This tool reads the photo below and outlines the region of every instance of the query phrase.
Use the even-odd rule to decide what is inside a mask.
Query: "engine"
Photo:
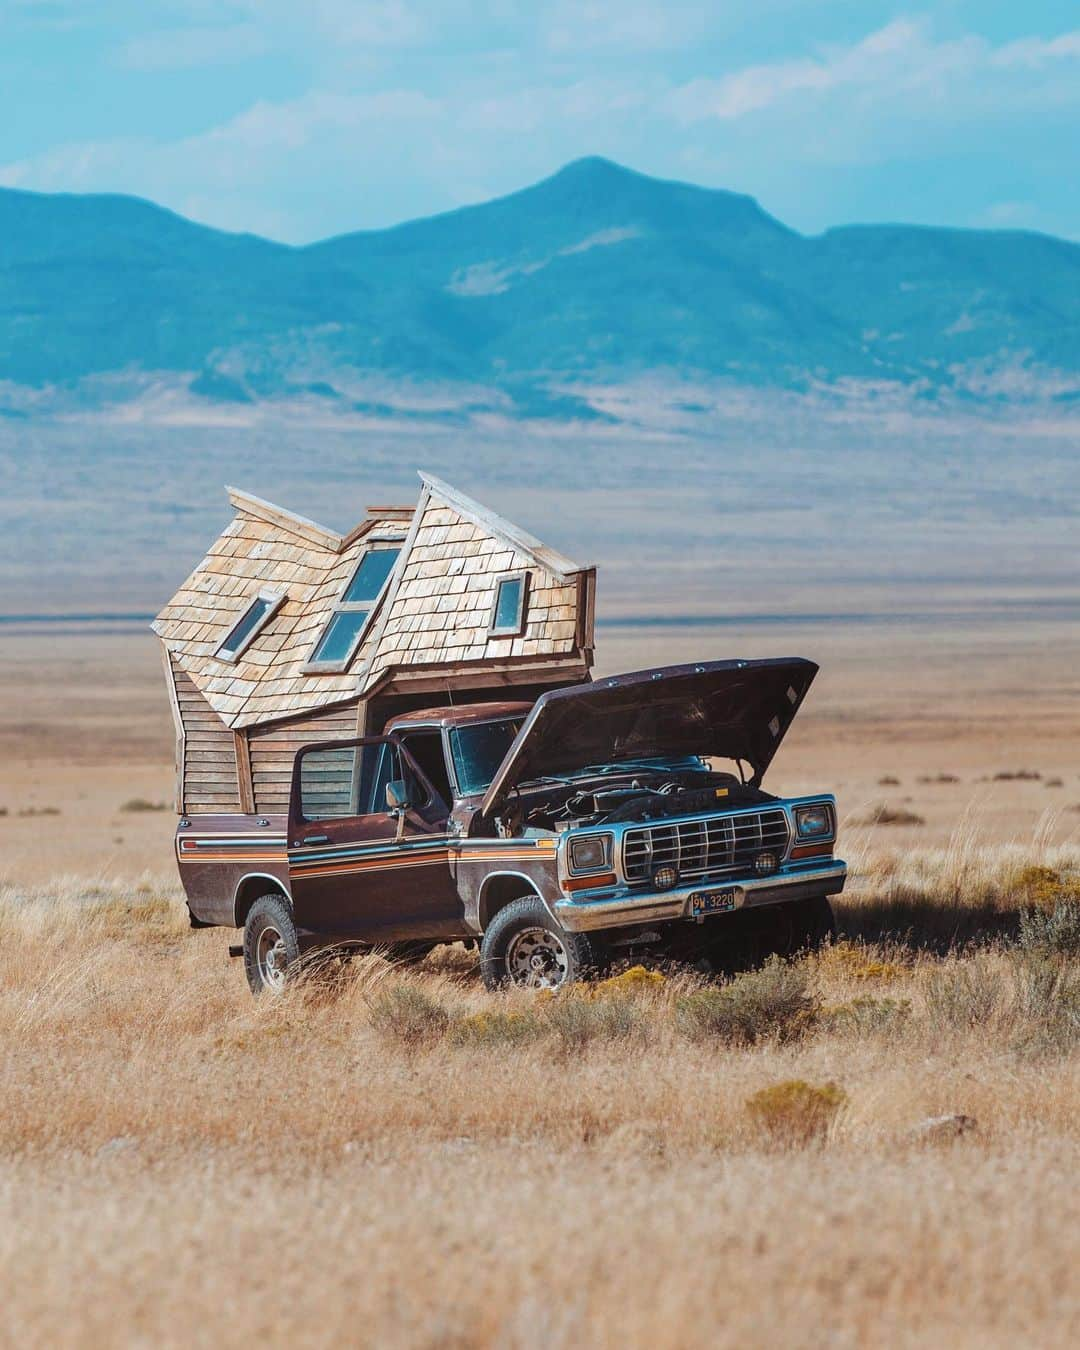
[[[573,791],[547,795],[543,801],[532,803],[524,815],[528,824],[560,831],[572,827],[619,822],[638,822],[710,812],[776,800],[770,795],[727,774],[697,773],[679,777],[652,775],[636,776],[622,783],[583,786]]]

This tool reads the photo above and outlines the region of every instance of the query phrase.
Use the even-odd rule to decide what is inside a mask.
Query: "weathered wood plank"
[[[241,810],[247,813],[254,812],[254,798],[252,780],[252,773],[249,754],[247,733],[241,731],[233,733],[238,793]]]

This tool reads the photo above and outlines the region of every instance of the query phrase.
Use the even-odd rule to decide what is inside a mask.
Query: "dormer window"
[[[306,669],[317,671],[343,671],[347,668],[360,644],[377,604],[385,589],[401,550],[401,540],[383,543],[375,543],[365,552],[315,647]]]
[[[496,579],[494,600],[489,625],[489,637],[521,636],[525,629],[528,597],[528,572],[520,572],[501,576]]]
[[[263,590],[253,599],[240,619],[230,631],[215,653],[217,659],[231,663],[235,663],[273,616],[285,598],[284,592]]]

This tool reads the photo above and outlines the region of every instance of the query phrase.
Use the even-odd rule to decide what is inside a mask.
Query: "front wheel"
[[[569,933],[556,923],[539,897],[532,894],[511,902],[498,912],[485,931],[480,950],[481,973],[486,987],[493,991],[511,985],[525,988],[554,990],[577,980],[597,965],[595,949],[585,935]]]
[[[252,993],[257,995],[265,992],[280,993],[284,988],[300,956],[299,942],[291,911],[286,901],[280,895],[268,895],[256,900],[247,916],[244,928],[244,960],[245,970]]]

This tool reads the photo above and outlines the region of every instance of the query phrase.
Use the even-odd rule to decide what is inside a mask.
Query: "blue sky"
[[[1072,0],[947,0],[917,8],[871,0],[739,0],[734,3],[625,0],[477,0],[0,0],[0,184],[50,191],[120,191],[146,196],[203,222],[300,243],[359,227],[374,227],[480,200],[527,185],[580,155],[600,153],[648,173],[751,193],[773,214],[806,233],[849,221],[897,220],[959,225],[1025,227],[1080,238],[1080,7]]]

